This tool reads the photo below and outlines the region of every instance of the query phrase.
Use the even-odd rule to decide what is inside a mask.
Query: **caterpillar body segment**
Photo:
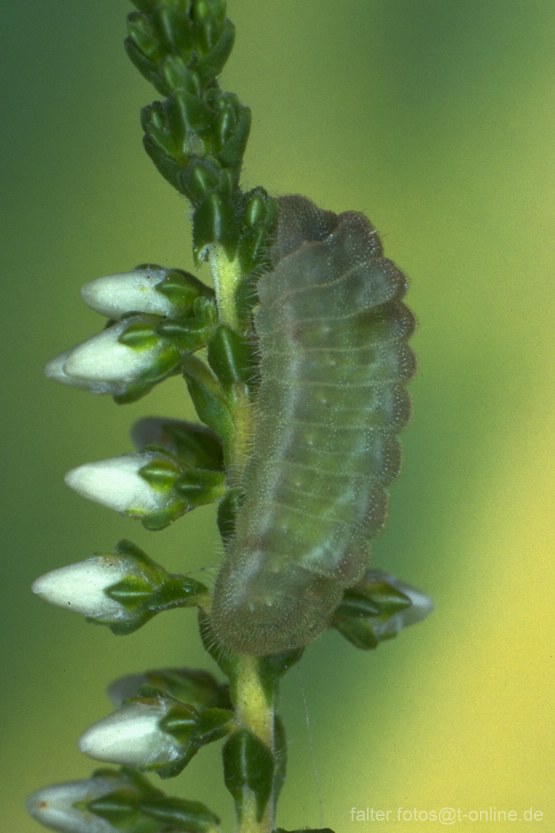
[[[396,435],[409,419],[410,405],[405,385],[414,372],[414,358],[407,342],[414,329],[414,319],[401,300],[407,288],[403,274],[384,256],[376,230],[361,213],[348,212],[338,215],[320,209],[303,196],[280,198],[278,228],[272,252],[273,269],[260,278],[254,324],[259,345],[260,373],[252,451],[241,481],[245,499],[238,513],[233,538],[228,542],[225,562],[216,581],[212,612],[212,626],[221,645],[238,653],[261,655],[277,653],[307,644],[326,628],[345,589],[359,581],[369,561],[368,540],[379,534],[386,519],[387,488],[400,470],[400,448]]]

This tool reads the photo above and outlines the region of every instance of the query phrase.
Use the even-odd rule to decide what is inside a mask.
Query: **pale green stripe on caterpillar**
[[[405,386],[414,371],[414,357],[406,342],[414,330],[414,317],[402,303],[407,280],[392,262],[382,257],[382,246],[375,229],[361,213],[349,212],[338,215],[319,209],[303,196],[280,198],[278,228],[272,251],[273,270],[260,277],[254,323],[258,341],[260,383],[256,400],[253,445],[241,482],[244,498],[214,591],[212,625],[220,645],[239,653],[266,655],[306,645],[326,628],[345,589],[360,580],[369,560],[368,540],[379,533],[385,521],[387,498],[385,488],[398,474],[401,453],[396,435],[409,418],[410,406]]]

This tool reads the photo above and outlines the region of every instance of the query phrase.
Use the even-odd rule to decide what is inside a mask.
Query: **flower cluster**
[[[59,382],[96,393],[110,394],[120,401],[131,401],[145,394],[157,383],[180,370],[182,354],[196,351],[205,345],[214,325],[216,317],[212,291],[192,275],[179,269],[166,269],[153,265],[143,265],[128,273],[104,277],[84,285],[82,297],[90,307],[109,318],[109,325],[98,334],[54,358],[46,367],[46,375]]]
[[[184,358],[204,346],[213,330],[216,315],[212,291],[190,274],[180,270],[144,265],[129,273],[104,277],[85,285],[82,296],[91,307],[110,318],[110,324],[99,334],[56,357],[46,367],[47,377],[95,393],[110,393],[119,401],[129,401],[143,395],[156,383],[181,369]],[[190,509],[222,496],[224,481],[221,462],[221,448],[212,433],[196,426],[168,422],[168,431],[164,433],[164,422],[149,427],[154,436],[146,440],[139,434],[139,451],[114,458],[81,465],[67,474],[66,483],[82,495],[130,517],[141,519],[147,528],[156,529],[162,528]],[[190,432],[192,439],[184,439]]]

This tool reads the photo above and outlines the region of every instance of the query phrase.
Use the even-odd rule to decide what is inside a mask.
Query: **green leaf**
[[[134,53],[142,56],[147,59],[152,66],[156,66],[160,60],[164,57],[164,52],[149,19],[145,15],[138,12],[131,12],[127,18],[127,23],[128,37],[125,43],[133,47]]]
[[[191,23],[190,18],[179,5],[173,6],[169,3],[159,3],[151,18],[161,46],[165,53],[182,54],[192,53],[196,45],[195,31]]]
[[[128,36],[123,43],[128,56],[136,67],[146,80],[150,83],[163,95],[167,95],[171,89],[163,78],[160,77],[157,64],[153,60],[149,59],[145,53],[138,45],[138,39],[133,36]]]
[[[271,750],[246,728],[233,733],[224,746],[223,752],[225,785],[234,799],[239,817],[241,819],[245,795],[251,792],[255,795],[257,810],[257,819],[261,820],[272,793],[274,773],[274,760]]]
[[[144,131],[143,143],[145,150],[163,177],[181,193],[180,178],[184,165],[175,158],[175,149],[168,150],[166,144],[169,138],[165,126],[162,106],[159,101],[142,109],[141,118]]]
[[[278,216],[278,209],[276,200],[270,197],[263,188],[256,188],[244,196],[244,212],[237,255],[244,273],[248,274],[257,269],[267,269],[270,265],[269,246],[275,230]],[[245,301],[250,302],[249,309],[257,298],[256,293],[253,288],[247,286]]]
[[[218,505],[218,511],[217,520],[220,536],[225,544],[233,535],[235,528],[235,519],[243,499],[242,491],[238,488],[234,488],[227,491],[223,498]]]
[[[189,165],[182,172],[179,177],[179,190],[186,195],[194,206],[198,205],[210,193],[217,192],[232,195],[234,184],[231,172],[221,168],[218,162],[212,157],[192,159]]]
[[[201,260],[206,247],[215,243],[220,243],[228,256],[232,260],[238,241],[238,224],[234,204],[229,196],[216,192],[212,192],[205,197],[195,209],[193,216],[193,246],[195,258]]]
[[[280,654],[271,655],[259,658],[258,663],[260,679],[264,688],[268,695],[275,690],[276,682],[286,673],[301,659],[305,648],[303,647],[286,651]]]
[[[222,388],[213,372],[200,360],[189,354],[183,358],[183,370],[190,394],[199,417],[207,426],[213,430],[222,441],[225,450],[230,442],[233,435],[233,421],[227,400]]]
[[[156,830],[160,832],[162,824],[164,830],[181,831],[188,833],[212,833],[219,829],[220,819],[200,802],[168,797],[145,800],[141,806],[142,813],[147,817],[156,821]]]
[[[225,389],[229,391],[236,383],[248,383],[253,373],[253,361],[251,347],[245,338],[225,324],[220,324],[213,333],[208,344],[208,362]]]
[[[118,829],[127,833],[160,833],[161,829],[191,833],[216,833],[219,829],[219,818],[202,803],[165,795],[161,790],[154,789],[144,776],[134,770],[122,768],[121,775],[111,770],[98,770],[94,776],[103,777],[113,776],[115,785],[124,781],[124,785],[108,794],[87,803],[87,809],[93,814],[107,821]]]
[[[233,48],[235,36],[235,25],[229,20],[225,20],[221,31],[218,38],[213,44],[209,52],[197,62],[196,69],[205,80],[220,74]]]
[[[252,116],[249,108],[240,104],[238,99],[233,93],[226,93],[217,102],[219,111],[215,125],[216,147],[218,148],[217,157],[223,167],[239,170],[242,162],[249,136]]]

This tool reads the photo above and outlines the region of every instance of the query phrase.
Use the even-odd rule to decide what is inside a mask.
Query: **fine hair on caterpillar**
[[[260,277],[257,288],[259,304],[254,313],[260,377],[256,399],[252,450],[239,484],[244,497],[236,517],[235,530],[226,545],[226,557],[216,581],[212,610],[212,626],[220,645],[235,652],[264,656],[307,645],[326,628],[346,588],[358,583],[369,561],[368,541],[382,531],[387,509],[386,489],[400,470],[400,448],[396,435],[408,420],[411,409],[405,385],[414,372],[414,358],[407,342],[414,329],[414,318],[402,302],[407,280],[391,261],[382,256],[382,244],[372,224],[360,212],[337,214],[319,209],[304,196],[281,197],[277,233],[271,252],[272,269]]]

